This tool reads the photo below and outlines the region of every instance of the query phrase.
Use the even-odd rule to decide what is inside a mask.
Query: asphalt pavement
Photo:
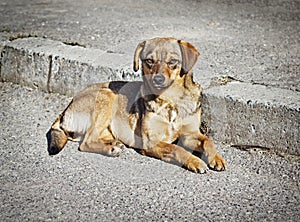
[[[0,48],[1,52],[0,93],[0,166],[0,221],[300,221],[300,182],[299,139],[300,117],[299,38],[300,2],[295,0],[277,1],[195,1],[191,0],[155,1],[94,1],[2,0],[0,4]],[[119,158],[111,158],[100,155],[79,152],[77,143],[69,143],[61,153],[52,157],[47,154],[46,133],[53,121],[69,102],[72,94],[89,83],[118,79],[136,80],[140,76],[131,72],[132,55],[137,44],[142,40],[158,36],[171,36],[189,41],[199,49],[201,56],[194,70],[195,78],[204,88],[204,106],[211,129],[211,135],[228,164],[226,171],[218,173],[211,171],[206,175],[194,174],[180,167],[138,154],[129,148]]]
[[[78,143],[69,142],[66,148],[58,155],[52,157],[47,154],[47,144],[45,135],[55,117],[67,105],[71,98],[55,94],[50,94],[8,83],[0,83],[1,119],[1,136],[0,157],[1,166],[0,177],[0,221],[7,221],[300,221],[300,195],[299,191],[300,177],[300,165],[299,160],[259,151],[243,151],[223,145],[217,145],[219,151],[227,161],[229,167],[223,172],[210,172],[204,175],[192,173],[178,166],[172,165],[159,160],[143,156],[130,149],[126,149],[120,157],[112,158],[78,151]]]

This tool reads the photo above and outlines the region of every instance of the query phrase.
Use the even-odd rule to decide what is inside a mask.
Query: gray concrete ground
[[[111,158],[95,154],[82,153],[77,150],[78,144],[70,143],[59,155],[51,157],[47,154],[45,134],[58,111],[63,109],[71,99],[57,94],[50,94],[8,83],[0,83],[1,119],[1,135],[0,158],[1,165],[0,178],[0,221],[7,221],[300,221],[299,205],[300,197],[299,189],[300,179],[300,163],[293,158],[286,159],[269,153],[257,152],[243,152],[224,145],[218,145],[218,149],[228,162],[227,170],[219,173],[210,171],[207,175],[195,174],[177,166],[165,163],[161,161],[140,155],[133,150],[127,149],[120,157]]]
[[[1,140],[0,221],[70,221],[75,220],[122,221],[172,221],[197,220],[212,221],[236,220],[255,221],[300,221],[299,192],[299,139],[300,117],[299,36],[300,2],[296,0],[254,1],[195,1],[191,0],[155,1],[89,1],[77,0],[73,1],[1,0],[0,5],[0,36],[1,64],[0,79],[7,83],[0,83],[1,119]],[[51,158],[47,155],[45,134],[56,116],[64,109],[70,98],[55,93],[71,95],[89,83],[119,79],[138,80],[138,74],[132,72],[131,61],[135,46],[142,40],[157,36],[171,36],[189,41],[199,49],[201,56],[194,70],[195,78],[204,88],[204,118],[211,129],[211,136],[219,142],[218,148],[228,162],[228,169],[221,173],[212,172],[208,175],[197,175],[178,167],[140,155],[129,149],[119,158],[110,158],[99,155],[77,152],[77,144],[69,144],[61,154]],[[235,149],[221,142],[242,148],[246,145],[253,146],[247,152]]]

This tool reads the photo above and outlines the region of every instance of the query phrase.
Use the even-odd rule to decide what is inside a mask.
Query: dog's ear
[[[136,73],[139,69],[139,62],[140,54],[142,51],[145,45],[146,41],[142,41],[144,42],[140,42],[137,47],[135,51],[133,65],[133,69]]]
[[[179,45],[180,45],[182,56],[182,74],[185,74],[189,72],[195,64],[200,54],[195,47],[191,44],[182,40],[178,40]]]

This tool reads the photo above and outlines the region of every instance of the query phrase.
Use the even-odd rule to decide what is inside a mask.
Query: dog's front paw
[[[195,156],[191,156],[186,162],[186,168],[196,173],[198,173],[202,174],[206,173],[208,169],[207,165],[204,161],[199,158]]]
[[[226,162],[225,161],[221,156],[221,155],[217,153],[214,158],[210,161],[209,166],[212,169],[217,171],[221,171],[225,170],[226,166]]]

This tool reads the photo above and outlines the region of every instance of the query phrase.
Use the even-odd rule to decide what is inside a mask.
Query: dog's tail
[[[48,143],[48,151],[49,155],[55,155],[57,154],[63,149],[66,144],[68,140],[68,137],[64,130],[60,127],[61,119],[62,121],[62,116],[59,116],[52,125],[50,130],[48,131],[46,135]]]

